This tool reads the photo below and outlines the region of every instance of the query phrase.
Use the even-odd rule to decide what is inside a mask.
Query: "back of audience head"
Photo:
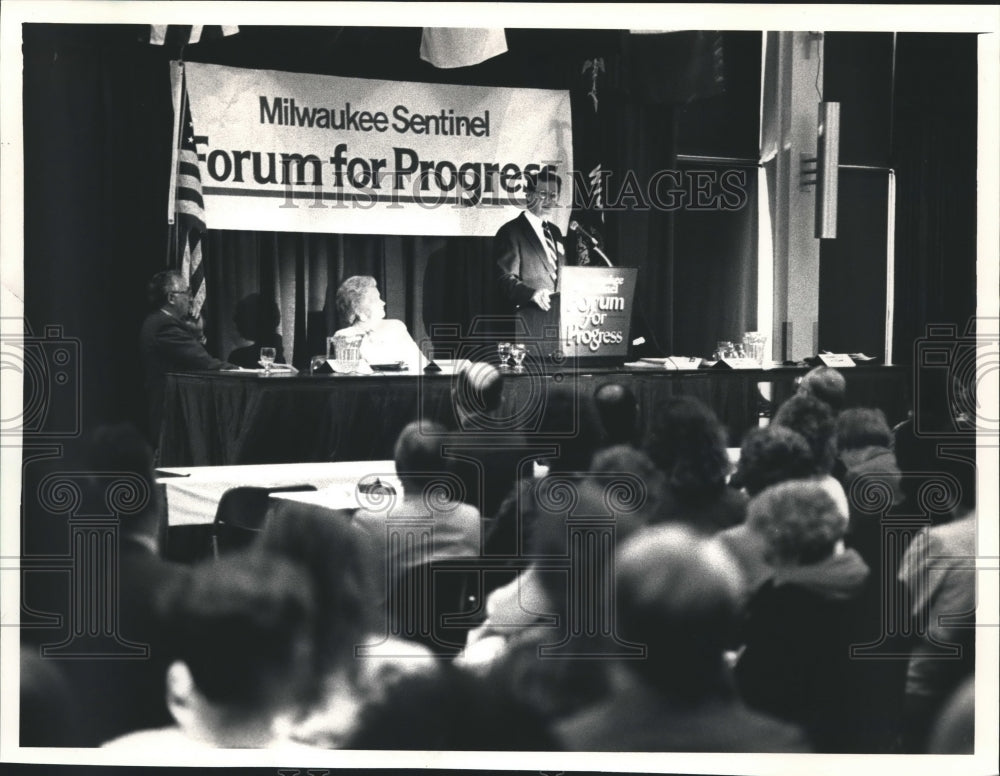
[[[376,561],[367,535],[352,526],[345,515],[333,514],[319,506],[282,501],[268,520],[256,546],[258,550],[284,558],[296,564],[311,575],[316,603],[316,662],[320,673],[325,676],[344,668],[349,675],[355,671],[354,647],[363,643],[379,625],[372,605]]]
[[[571,552],[569,528],[573,519],[585,519],[590,527],[595,520],[614,528],[615,542],[621,542],[659,517],[655,504],[644,489],[637,487],[633,478],[595,476],[584,478],[546,477],[527,493],[522,505],[526,528],[525,544],[531,557],[541,562],[539,568],[544,568],[546,558],[565,557]],[[568,591],[563,572],[542,571],[536,575],[548,599],[556,611],[565,611]]]
[[[767,545],[767,561],[776,567],[804,566],[818,563],[832,556],[841,544],[846,532],[847,518],[843,504],[838,503],[823,483],[813,480],[793,480],[769,487],[752,499],[748,507],[747,525],[765,538]]]
[[[601,385],[594,393],[594,402],[603,427],[605,442],[609,445],[634,443],[637,434],[638,404],[632,390],[626,385],[615,383]]]
[[[600,425],[592,399],[589,395],[576,392],[572,387],[558,386],[548,392],[543,411],[535,436],[540,443],[556,445],[558,449],[556,455],[547,461],[551,472],[585,472],[589,467],[592,456],[600,446]]]
[[[446,429],[439,423],[428,421],[412,421],[399,433],[394,450],[394,459],[398,476],[407,496],[420,496],[432,483],[444,481],[447,477],[450,467],[442,452],[442,445],[445,439]]]
[[[744,438],[737,467],[730,481],[733,487],[743,488],[749,496],[754,496],[770,485],[793,479],[807,478],[818,473],[812,451],[806,439],[797,432],[783,426],[772,424],[767,427],[752,429]]]
[[[238,553],[195,567],[187,580],[172,591],[164,606],[175,659],[167,673],[167,701],[172,715],[187,735],[223,747],[263,747],[276,740],[281,724],[290,724],[314,698],[315,682],[313,639],[314,604],[311,581],[305,571],[286,560],[262,553]]]
[[[634,493],[642,502],[640,509],[645,516],[643,522],[651,523],[660,521],[663,516],[661,512],[666,482],[665,475],[653,462],[646,453],[628,444],[621,444],[599,450],[592,459],[590,469],[590,481],[603,489],[618,488],[622,497]]]
[[[804,437],[810,446],[816,465],[817,473],[828,475],[834,466],[836,454],[834,431],[834,417],[829,405],[811,395],[805,394],[797,394],[784,402],[779,408],[772,423],[794,430]]]
[[[718,495],[725,486],[730,464],[726,446],[725,431],[712,410],[696,399],[688,397],[678,397],[670,400],[659,407],[645,448],[653,461],[667,476],[669,488],[682,500],[691,501]]]
[[[551,751],[559,748],[557,740],[549,731],[549,720],[526,704],[517,700],[506,686],[452,667],[443,667],[439,672],[408,676],[391,685],[380,700],[366,708],[346,748],[361,750],[496,751]]]
[[[813,396],[827,404],[833,413],[837,414],[844,408],[846,401],[846,381],[843,375],[835,368],[824,366],[820,366],[811,370],[802,377],[798,387],[798,393]]]
[[[837,447],[839,451],[858,449],[866,447],[880,447],[889,448],[892,444],[892,433],[882,410],[874,408],[853,408],[841,412],[836,418],[836,439]]]
[[[452,400],[454,409],[459,421],[471,425],[472,429],[478,428],[475,421],[488,418],[500,408],[504,384],[503,375],[497,367],[484,362],[472,362],[464,365],[457,371],[452,387]]]
[[[111,476],[121,480],[124,487],[137,499],[146,499],[143,507],[136,503],[136,509],[122,514],[120,528],[123,533],[147,535],[154,538],[159,535],[164,514],[162,496],[154,481],[153,451],[135,426],[129,423],[100,425],[94,432],[90,440],[87,462],[88,469],[93,473],[92,484],[103,496],[112,482],[105,478]],[[130,482],[130,476],[139,480]]]
[[[643,529],[621,544],[616,557],[616,587],[619,634],[625,640],[648,647],[646,659],[626,663],[658,690],[678,700],[691,702],[723,692],[726,682],[723,656],[735,633],[743,585],[739,567],[722,547],[681,526],[665,525]]]

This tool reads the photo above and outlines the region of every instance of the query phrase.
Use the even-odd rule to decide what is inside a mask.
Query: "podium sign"
[[[629,350],[629,336],[637,268],[595,267],[566,267],[561,270],[560,287],[559,349],[566,357],[582,360],[616,360],[624,363]]]

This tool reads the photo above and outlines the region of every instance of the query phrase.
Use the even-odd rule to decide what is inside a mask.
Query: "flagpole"
[[[168,195],[167,222],[169,226],[167,245],[167,257],[166,266],[171,267],[175,265],[177,228],[175,215],[176,211],[176,192],[178,169],[179,153],[181,138],[181,118],[183,114],[184,91],[183,86],[183,62],[170,61],[170,70],[171,94],[174,113],[173,122],[171,160]]]

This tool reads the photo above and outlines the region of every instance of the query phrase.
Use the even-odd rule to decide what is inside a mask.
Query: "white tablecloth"
[[[390,460],[372,461],[203,467],[159,468],[158,473],[171,476],[159,477],[157,481],[166,487],[169,526],[205,524],[213,522],[219,501],[226,490],[240,486],[272,487],[309,484],[317,487],[319,493],[308,493],[317,500],[308,501],[338,508],[359,507],[356,492],[357,484],[377,479],[398,488],[394,462]]]

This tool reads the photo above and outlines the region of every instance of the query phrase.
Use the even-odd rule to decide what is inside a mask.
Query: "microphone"
[[[580,234],[594,246],[598,245],[598,240],[582,228],[576,220],[571,220],[568,225],[568,228]]]

